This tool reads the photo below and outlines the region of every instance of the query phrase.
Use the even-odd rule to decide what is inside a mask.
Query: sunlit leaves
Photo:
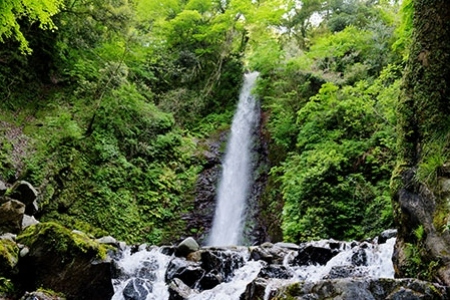
[[[4,42],[5,38],[13,38],[19,42],[19,49],[24,53],[31,53],[31,49],[29,48],[28,43],[23,34],[20,28],[19,21],[23,18],[28,19],[31,23],[36,22],[38,23],[40,28],[45,29],[56,29],[51,17],[58,13],[63,3],[63,0],[14,0],[10,1],[3,1],[0,5],[0,19],[1,23],[0,30],[0,42]]]

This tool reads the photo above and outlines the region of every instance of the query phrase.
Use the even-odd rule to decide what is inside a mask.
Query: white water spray
[[[241,241],[243,229],[243,222],[245,215],[245,210],[249,187],[251,186],[251,158],[250,151],[252,143],[252,133],[257,124],[258,110],[255,98],[252,96],[251,92],[256,80],[258,73],[254,72],[245,75],[244,84],[241,91],[237,110],[233,119],[231,130],[231,135],[227,147],[223,166],[222,177],[218,188],[217,201],[217,205],[208,244],[211,246],[219,246],[238,245]]]

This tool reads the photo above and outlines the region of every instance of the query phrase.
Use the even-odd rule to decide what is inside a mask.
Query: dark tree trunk
[[[420,277],[450,285],[450,236],[449,232],[450,194],[450,0],[414,0],[414,33],[404,77],[402,94],[398,108],[399,116],[399,163],[392,180],[394,210],[398,229],[398,237],[394,254],[394,264],[397,277]]]

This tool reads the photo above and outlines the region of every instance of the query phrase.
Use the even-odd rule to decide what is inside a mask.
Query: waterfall
[[[241,243],[246,203],[249,188],[251,185],[251,157],[252,135],[258,120],[258,107],[255,99],[251,92],[256,80],[258,73],[254,72],[245,75],[243,87],[240,93],[238,107],[232,122],[231,132],[224,158],[222,176],[218,188],[216,209],[212,228],[209,237],[208,245],[213,246],[237,245]]]

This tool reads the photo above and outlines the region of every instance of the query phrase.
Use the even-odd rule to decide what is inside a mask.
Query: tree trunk
[[[401,98],[398,106],[399,120],[398,128],[399,138],[399,161],[391,183],[393,194],[393,205],[398,231],[398,236],[393,258],[397,277],[417,277],[429,280],[434,280],[450,286],[450,239],[449,228],[450,206],[450,0],[414,0],[414,24],[413,39],[405,72]]]

